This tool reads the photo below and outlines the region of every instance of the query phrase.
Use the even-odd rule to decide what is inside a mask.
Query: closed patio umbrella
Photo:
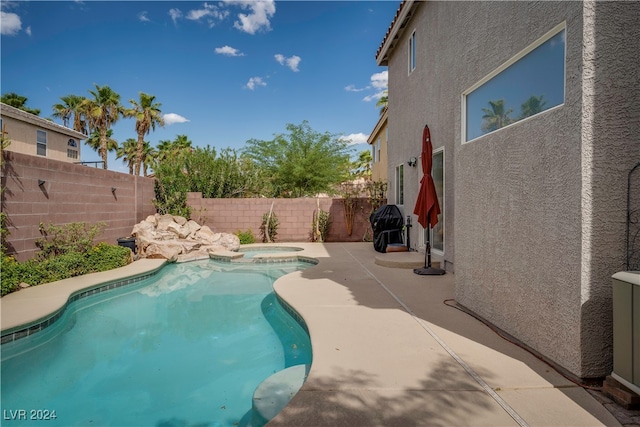
[[[421,161],[423,172],[419,193],[413,213],[417,215],[419,224],[427,230],[427,238],[425,252],[425,263],[424,267],[414,269],[414,273],[421,275],[440,275],[445,274],[444,270],[431,267],[430,229],[438,223],[438,215],[441,213],[433,179],[431,174],[432,168],[432,146],[429,127],[425,125],[423,132],[421,157]]]

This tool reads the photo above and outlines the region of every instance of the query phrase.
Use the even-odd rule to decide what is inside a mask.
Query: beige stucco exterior
[[[444,207],[445,241],[444,264],[449,271],[455,265],[456,300],[578,377],[601,377],[612,372],[612,312],[611,275],[624,267],[627,173],[640,159],[640,68],[637,55],[640,50],[640,2],[422,2],[404,1],[377,55],[378,63],[389,67],[389,139],[395,142],[388,147],[389,173],[412,156],[419,156],[421,132],[426,123],[430,127],[434,150],[444,149],[445,183]],[[467,143],[462,144],[462,94],[557,25],[566,24],[565,95],[562,105]],[[419,168],[404,168],[404,215],[412,214],[419,185]],[[408,38],[415,30],[417,66],[410,74],[407,66]],[[411,240],[418,242],[419,227],[413,227]],[[389,186],[389,200],[394,200],[394,185]]]
[[[80,163],[81,155],[81,141],[86,139],[86,135],[37,116],[2,103],[0,103],[0,111],[3,129],[11,143],[7,150],[19,153],[44,157],[54,160],[72,163]],[[37,144],[37,131],[43,131],[46,136],[46,148],[38,153]]]
[[[387,107],[384,107],[379,119],[369,137],[367,141],[371,147],[373,160],[371,169],[372,175],[372,180],[387,183],[388,185],[388,172],[387,149],[388,139],[387,122],[388,118]]]

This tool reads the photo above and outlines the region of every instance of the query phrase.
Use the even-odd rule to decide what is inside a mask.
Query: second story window
[[[37,130],[37,136],[36,140],[37,144],[37,155],[42,156],[46,156],[47,152],[47,134],[46,132],[41,130]]]
[[[408,73],[410,74],[416,67],[416,35],[415,30],[411,35],[409,39],[408,52]]]
[[[70,158],[74,159],[78,159],[78,148],[77,142],[73,139],[69,139],[68,142],[67,153],[67,157]]]

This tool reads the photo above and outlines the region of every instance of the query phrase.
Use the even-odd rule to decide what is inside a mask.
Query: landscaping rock
[[[136,238],[137,258],[159,258],[174,261],[183,261],[208,257],[211,252],[228,251],[236,251],[240,245],[239,239],[236,235],[227,233],[216,233],[209,227],[179,216],[155,214],[148,217],[133,227],[132,236]]]

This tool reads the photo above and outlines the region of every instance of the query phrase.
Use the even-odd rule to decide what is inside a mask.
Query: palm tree
[[[176,156],[180,154],[183,150],[192,150],[192,141],[188,139],[187,135],[177,135],[173,141],[167,140],[163,140],[159,141],[157,148],[157,159],[161,161],[170,156]]]
[[[135,128],[138,135],[137,146],[137,152],[135,160],[135,175],[139,175],[140,171],[140,167],[143,159],[144,143],[144,138],[151,130],[155,130],[156,125],[164,126],[164,121],[160,110],[161,104],[154,101],[156,96],[140,92],[139,95],[139,102],[133,99],[129,100],[133,107],[125,112],[125,116],[135,118],[136,122]]]
[[[98,131],[100,135],[100,147],[99,152],[102,157],[103,163],[103,168],[107,170],[107,152],[110,151],[108,147],[107,133],[111,126],[120,119],[123,113],[123,108],[120,103],[120,95],[115,92],[108,86],[98,86],[96,83],[95,90],[89,90],[89,93],[95,98],[85,100],[83,107],[87,118],[90,131],[94,132]]]
[[[31,109],[25,105],[28,99],[28,98],[17,94],[17,93],[12,92],[4,94],[0,98],[0,102],[4,103],[8,105],[38,116],[40,113],[40,109]]]
[[[537,96],[533,95],[521,105],[521,110],[520,119],[525,119],[523,118],[529,117],[543,111],[543,110],[547,102],[543,100],[544,95]]]
[[[482,108],[482,112],[486,113],[482,116],[483,122],[481,126],[482,131],[486,133],[491,132],[512,123],[512,119],[508,116],[514,111],[511,109],[505,110],[505,103],[504,99],[499,99],[501,100],[488,101],[490,108]]]
[[[101,134],[99,130],[95,130],[88,138],[85,143],[98,152],[102,159],[105,159],[107,156],[107,152],[112,151],[118,151],[118,142],[112,138],[113,130],[109,128],[106,133],[106,151],[103,152],[102,138]]]
[[[137,140],[133,138],[129,138],[123,142],[122,145],[117,148],[116,153],[116,158],[118,159],[123,158],[123,162],[128,166],[129,170],[129,174],[134,174],[134,167],[137,150]]]
[[[149,167],[153,165],[157,154],[156,150],[150,145],[149,141],[144,141],[143,149],[142,162],[143,176],[148,176],[148,171]]]
[[[382,115],[384,111],[388,106],[388,89],[384,90],[383,94],[377,102],[375,106],[380,107],[380,115]]]
[[[53,109],[54,113],[51,116],[62,119],[64,127],[68,127],[71,120],[73,121],[73,129],[82,133],[87,134],[87,128],[84,116],[83,104],[86,99],[85,97],[76,95],[70,95],[60,98],[63,103],[54,104]]]

